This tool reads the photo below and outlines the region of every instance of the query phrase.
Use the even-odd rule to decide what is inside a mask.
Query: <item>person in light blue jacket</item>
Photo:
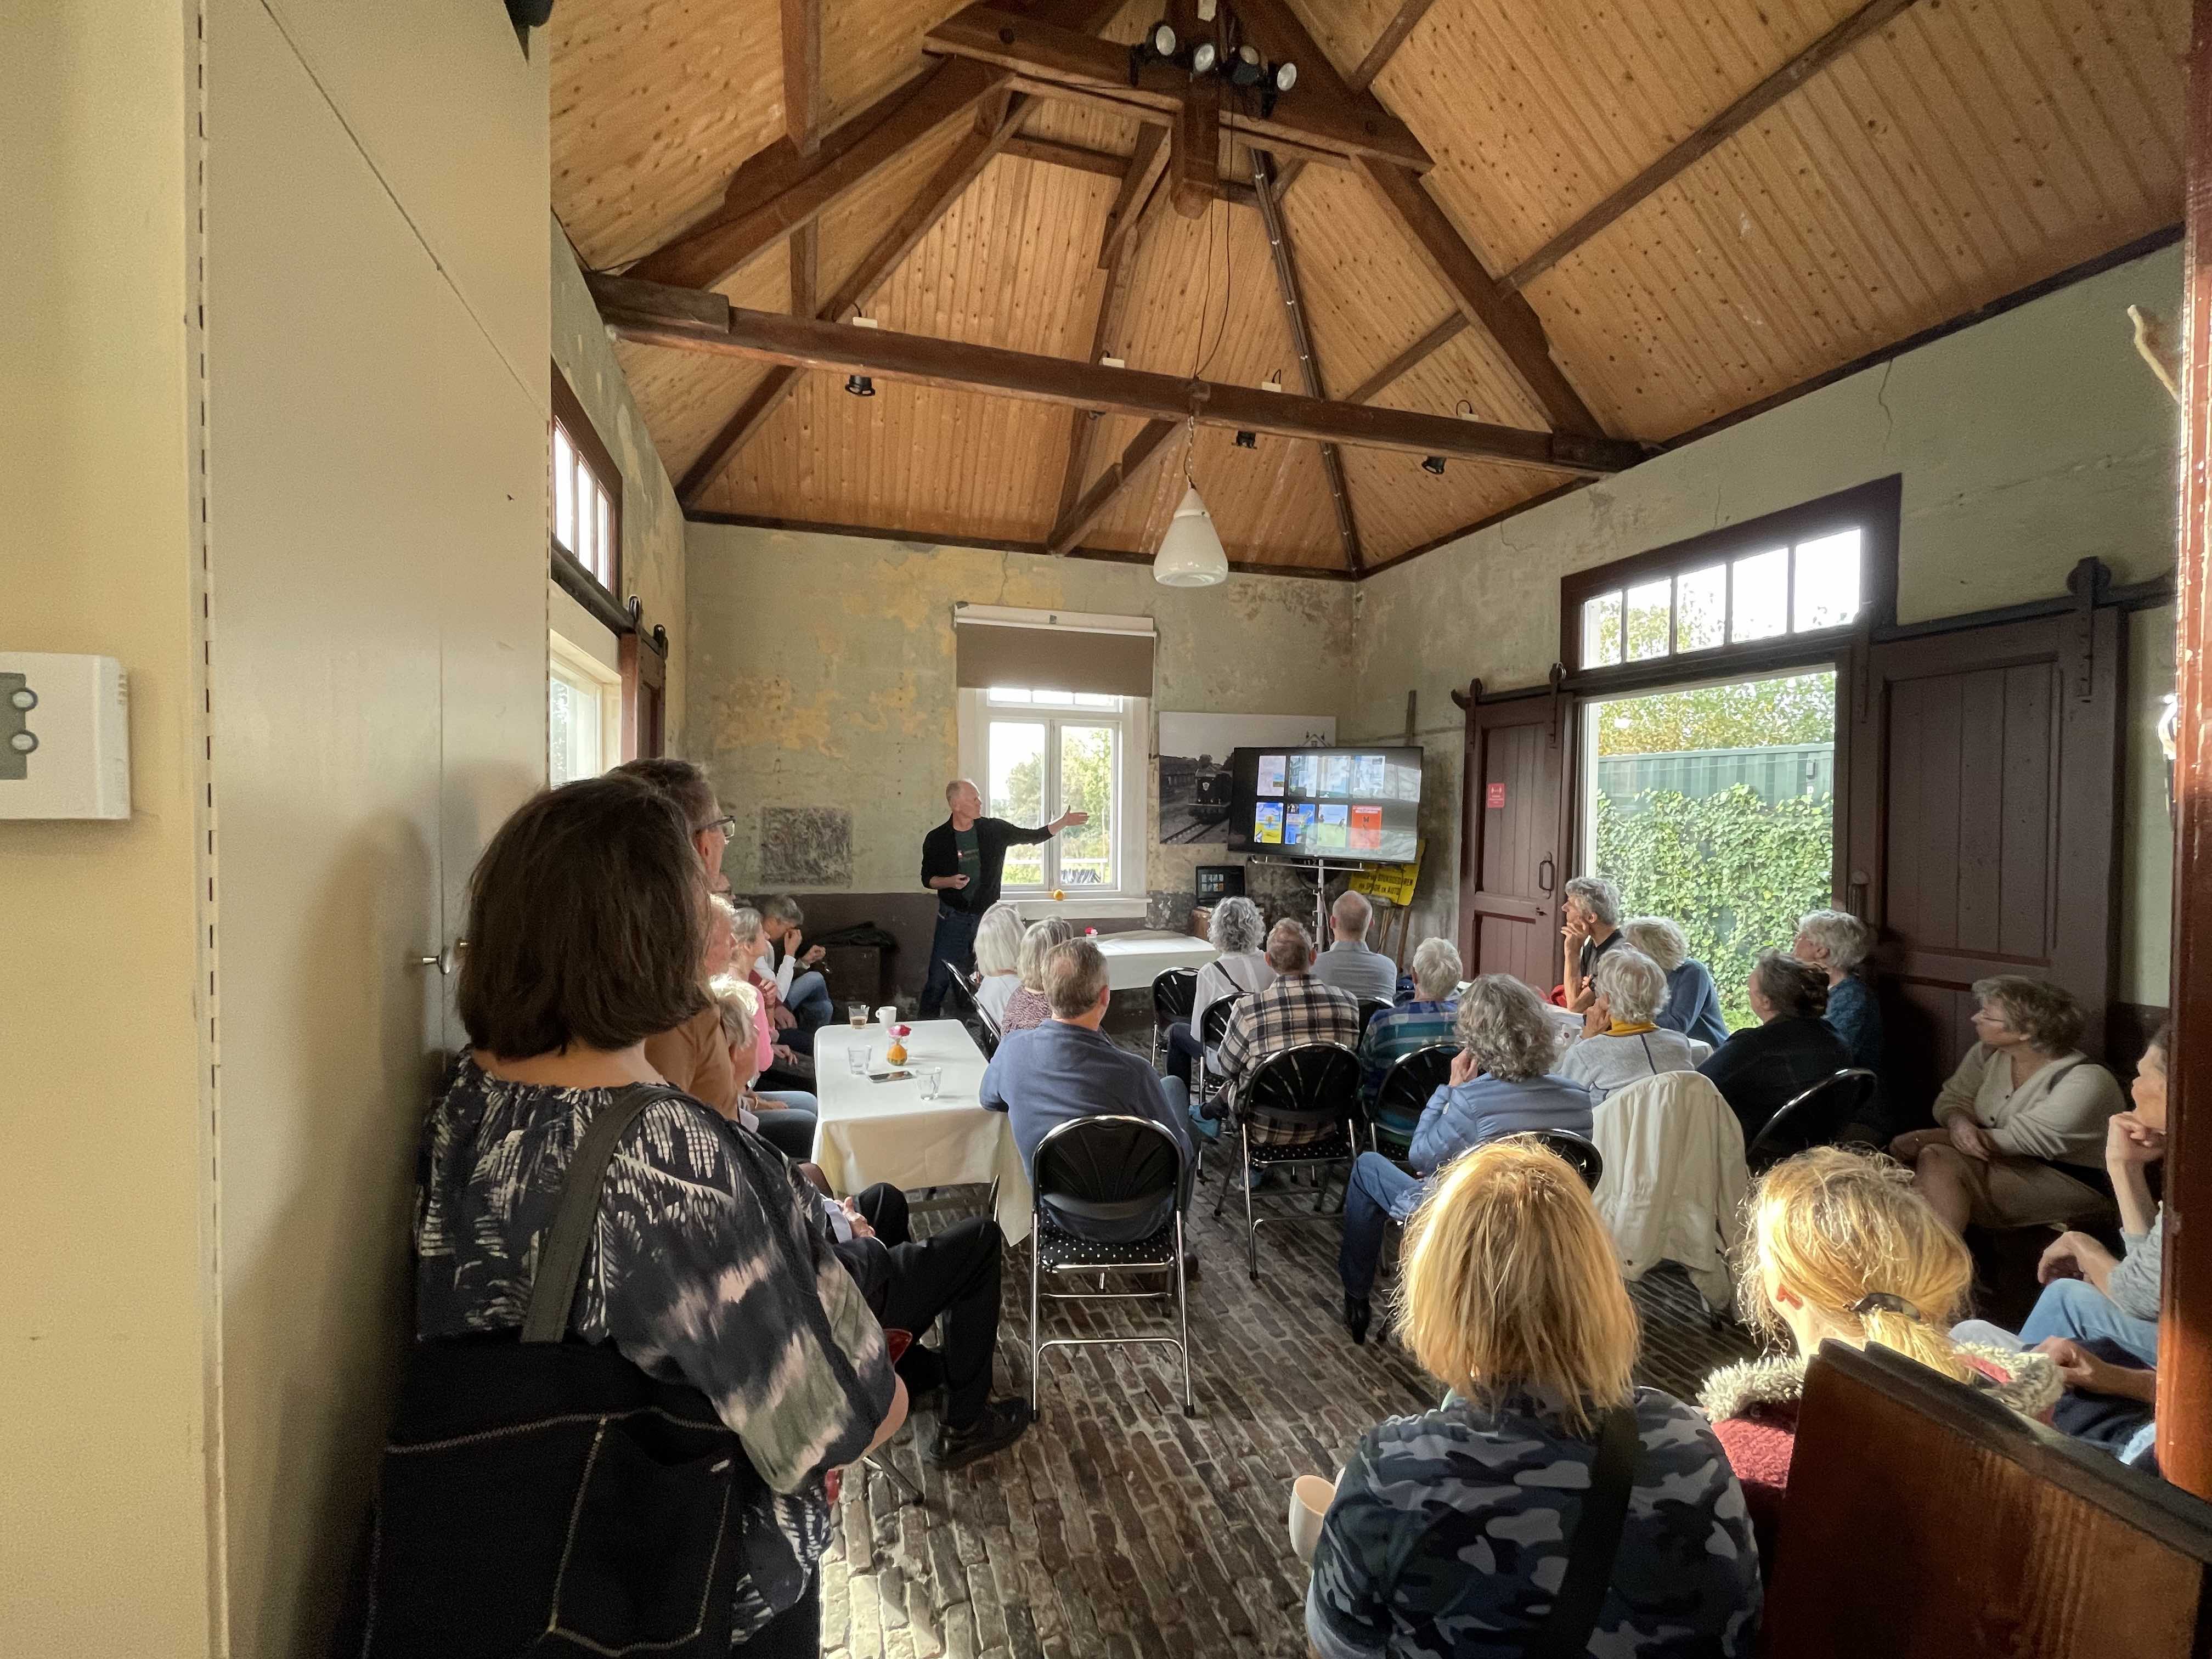
[[[1543,1001],[1527,985],[1508,975],[1487,975],[1474,979],[1460,995],[1455,1028],[1463,1049],[1454,1060],[1449,1083],[1433,1091],[1410,1142],[1409,1160],[1417,1176],[1371,1151],[1358,1157],[1348,1186],[1340,1265],[1345,1291],[1345,1321],[1355,1343],[1363,1343],[1371,1317],[1370,1294],[1388,1222],[1408,1217],[1437,1171],[1473,1146],[1515,1134],[1555,1128],[1589,1136],[1593,1123],[1593,1097],[1583,1085],[1550,1073],[1559,1048],[1556,1027]]]
[[[1667,977],[1667,994],[1660,1011],[1652,1017],[1655,1025],[1718,1048],[1729,1036],[1712,976],[1705,963],[1689,956],[1687,939],[1680,927],[1668,918],[1648,915],[1632,918],[1622,925],[1621,932],[1629,945],[1656,963]]]

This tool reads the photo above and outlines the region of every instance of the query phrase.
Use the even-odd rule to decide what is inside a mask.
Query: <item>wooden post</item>
[[[2170,1127],[2164,1195],[2166,1227],[2156,1411],[2160,1468],[2169,1480],[2203,1498],[2212,1499],[2212,687],[2207,652],[2212,652],[2212,0],[2195,0],[2186,112],[2185,362],[2182,404],[2184,456],[2178,579],[2179,751],[2175,775],[2178,799],[2171,1004],[2175,1026],[2170,1084]]]

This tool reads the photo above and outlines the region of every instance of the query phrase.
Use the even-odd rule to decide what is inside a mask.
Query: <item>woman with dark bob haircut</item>
[[[662,1081],[643,1057],[645,1038],[684,1022],[705,1003],[698,973],[706,929],[706,875],[681,809],[640,778],[608,775],[540,793],[501,827],[474,870],[458,1005],[472,1046],[451,1068],[426,1125],[416,1224],[418,1336],[428,1340],[514,1328],[523,1322],[538,1243],[550,1231],[569,1161],[592,1121],[628,1085]],[[702,1104],[681,1097],[650,1104],[617,1143],[570,1320],[573,1337],[615,1347],[650,1375],[698,1388],[739,1438],[769,1492],[744,1517],[746,1574],[737,1585],[737,1626],[749,1656],[816,1655],[819,1647],[819,1559],[830,1530],[823,1477],[896,1433],[908,1402],[886,1356],[882,1329],[811,1217],[818,1201],[774,1152]]]
[[[1760,1024],[1738,1030],[1698,1068],[1718,1089],[1739,1120],[1747,1146],[1780,1108],[1823,1079],[1850,1066],[1850,1052],[1840,1036],[1823,1020],[1829,996],[1826,971],[1771,948],[1759,953],[1747,982],[1747,1000]]]

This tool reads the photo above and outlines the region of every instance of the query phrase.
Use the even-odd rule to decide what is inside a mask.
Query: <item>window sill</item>
[[[1145,897],[1108,896],[1087,896],[1073,891],[1064,899],[1055,901],[1047,895],[1004,895],[1007,902],[1014,904],[1024,925],[1050,917],[1120,919],[1147,916],[1150,902]]]

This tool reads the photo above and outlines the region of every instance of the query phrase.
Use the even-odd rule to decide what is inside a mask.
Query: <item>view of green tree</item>
[[[1831,672],[1784,678],[1742,681],[1621,700],[1601,705],[1596,713],[1598,752],[1602,757],[1832,742],[1834,735],[1834,676]]]
[[[1061,886],[1110,884],[1113,876],[1113,729],[1069,724],[1060,728],[1060,810],[1083,811],[1091,816],[1087,825],[1066,830],[1059,840]],[[1043,755],[1032,752],[1010,768],[994,791],[993,812],[1024,827],[1041,823],[1052,815],[1043,799]],[[1010,848],[1003,875],[1006,884],[1036,885],[1042,881],[1044,863],[1042,847]]]

